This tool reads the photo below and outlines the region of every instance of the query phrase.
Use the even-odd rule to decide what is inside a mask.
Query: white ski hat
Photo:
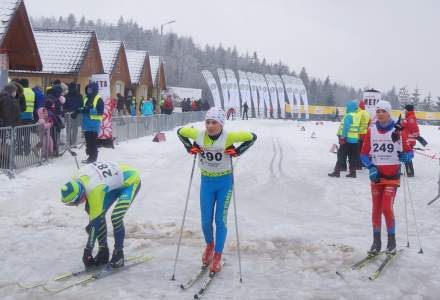
[[[211,107],[207,112],[205,118],[205,120],[214,120],[218,122],[223,126],[224,126],[225,120],[225,114],[224,110],[219,107]]]
[[[387,112],[391,115],[392,108],[390,102],[389,102],[385,100],[382,100],[378,101],[375,107],[376,112],[379,109],[385,110]]]

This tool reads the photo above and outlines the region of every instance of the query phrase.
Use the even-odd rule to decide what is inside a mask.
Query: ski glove
[[[194,143],[190,149],[189,149],[188,153],[192,155],[195,155],[203,153],[201,149],[197,143]]]
[[[373,165],[371,165],[369,169],[369,177],[372,182],[377,183],[380,181],[379,174],[377,167]]]
[[[342,145],[346,143],[346,139],[342,136],[338,136],[339,140],[339,144]]]
[[[410,162],[413,158],[413,152],[399,152],[399,160],[404,163]]]
[[[233,146],[230,147],[223,152],[233,157],[237,157],[240,155],[237,152],[236,148]]]
[[[84,250],[83,259],[82,259],[84,264],[86,268],[89,268],[95,265],[95,261],[92,255],[92,249],[86,248]]]

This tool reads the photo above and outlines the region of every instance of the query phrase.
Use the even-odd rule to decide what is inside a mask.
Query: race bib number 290
[[[223,159],[223,154],[220,152],[213,153],[208,151],[202,151],[200,155],[201,155],[202,158],[207,160],[210,161],[214,161],[214,160],[219,162],[220,161]]]

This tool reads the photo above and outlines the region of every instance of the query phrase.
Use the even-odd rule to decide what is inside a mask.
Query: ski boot
[[[109,251],[108,247],[104,246],[106,247],[99,247],[99,250],[97,254],[94,259],[95,263],[95,266],[106,265],[109,261]]]
[[[374,233],[373,239],[373,243],[369,251],[368,250],[368,255],[371,256],[375,256],[379,254],[381,250],[381,238],[380,233]]]
[[[210,270],[211,273],[216,273],[220,271],[221,269],[221,261],[222,253],[214,253],[212,263]]]
[[[204,267],[208,267],[211,264],[213,256],[214,250],[214,243],[210,243],[209,245],[208,243],[203,254],[202,259],[202,263]]]
[[[119,268],[123,266],[124,266],[124,254],[122,249],[114,249],[113,254],[111,259],[110,264],[112,268]]]
[[[336,170],[334,170],[334,172],[328,174],[329,177],[334,177],[339,178],[340,176],[340,172]]]
[[[386,252],[387,255],[395,255],[397,251],[396,250],[396,243],[395,234],[388,234],[388,240]]]
[[[346,176],[348,178],[355,178],[357,177],[356,172],[355,170],[351,170]]]

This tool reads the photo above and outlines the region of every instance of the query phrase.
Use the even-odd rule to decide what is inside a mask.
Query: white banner
[[[280,106],[281,118],[285,118],[285,103],[286,105],[285,97],[284,86],[281,77],[278,75],[274,75],[272,76],[275,82],[277,90],[279,105]]]
[[[308,98],[306,88],[304,84],[300,78],[298,77],[294,77],[295,87],[295,96],[296,98],[298,94],[298,102],[300,98],[301,99],[303,104],[305,115],[306,120],[310,119],[309,118]]]
[[[278,118],[278,98],[276,86],[275,82],[274,82],[271,74],[266,74],[265,76],[269,90],[270,98],[273,111],[273,113],[272,117],[277,118]]]
[[[212,98],[213,96],[214,106],[218,107],[222,107],[220,93],[218,88],[217,83],[213,75],[210,71],[206,70],[204,70],[203,69],[202,74],[206,81],[211,92]]]
[[[236,77],[234,72],[230,69],[225,69],[226,76],[227,80],[229,95],[230,99],[229,104],[233,107],[234,107],[236,111],[239,111],[240,107],[240,102],[238,85]]]
[[[245,72],[239,70],[238,72],[239,76],[239,85],[242,102],[242,105],[244,105],[244,103],[247,103],[249,107],[251,107],[251,103],[252,101],[250,93],[250,85],[249,81]]]
[[[220,82],[223,99],[223,107],[226,111],[229,107],[231,107],[229,103],[229,95],[228,91],[227,82],[226,76],[224,70],[219,68],[217,70],[219,78],[219,82]]]
[[[254,104],[255,112],[257,116],[260,116],[263,112],[264,107],[262,98],[258,99],[258,83],[257,79],[256,74],[249,72],[247,74],[248,81],[249,80],[251,96],[253,104]]]
[[[258,90],[260,97],[260,102],[265,103],[266,113],[264,113],[264,109],[263,108],[263,113],[267,118],[269,113],[270,105],[270,99],[269,90],[266,79],[262,74],[255,74],[257,79],[258,86]]]
[[[365,104],[365,108],[370,114],[372,119],[374,120],[376,115],[375,108],[376,105],[379,100],[381,100],[381,92],[378,91],[373,89],[369,89],[371,90],[364,91],[363,94],[363,99]]]
[[[294,105],[294,100],[295,98],[293,92],[293,84],[292,77],[287,75],[282,75],[282,80],[283,80],[287,95],[287,96],[289,103],[288,105],[291,107],[292,111],[292,119],[293,117],[293,113],[296,112],[297,107],[298,106]]]

